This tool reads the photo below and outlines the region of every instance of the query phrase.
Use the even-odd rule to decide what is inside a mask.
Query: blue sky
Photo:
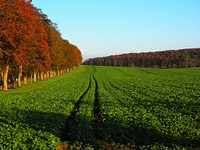
[[[78,46],[81,51],[84,58],[104,56],[115,54],[119,54],[133,52],[141,52],[187,48],[195,48],[200,47],[200,0],[57,0],[59,1],[51,0],[33,0],[33,4],[38,8],[42,9],[43,13],[47,14],[50,19],[55,23],[57,23],[63,38]]]

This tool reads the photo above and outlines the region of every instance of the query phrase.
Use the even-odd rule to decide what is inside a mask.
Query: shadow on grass
[[[106,141],[111,143],[115,143],[127,145],[130,144],[136,146],[132,148],[135,148],[145,146],[147,147],[151,145],[163,145],[170,148],[174,148],[175,145],[186,148],[200,148],[200,139],[194,139],[182,137],[175,137],[160,133],[154,129],[150,127],[145,127],[141,125],[139,126],[133,123],[128,127],[123,125],[117,117],[113,122],[113,118],[109,118],[109,116],[104,116],[106,120],[105,120],[103,124],[92,128],[92,120],[85,116],[81,114],[81,115],[76,116],[76,121],[71,124],[72,128],[69,132],[69,143],[79,142],[85,145],[90,145],[98,149],[96,140],[101,140]],[[23,124],[28,126],[36,131],[49,132],[53,134],[58,137],[61,137],[61,132],[64,127],[65,121],[67,116],[57,113],[53,113],[34,111],[20,110],[16,108],[11,110],[7,113],[6,117],[1,115],[0,116],[0,122],[7,124],[13,123],[14,124],[18,123],[23,125]],[[100,134],[100,139],[94,139],[94,130]]]
[[[196,138],[192,139],[193,138],[183,137],[177,137],[165,134],[159,132],[151,126],[147,127],[141,124],[141,125],[130,123],[129,127],[125,127],[122,122],[119,122],[116,118],[113,122],[113,119],[106,116],[106,121],[104,124],[105,139],[107,139],[107,141],[118,143],[126,145],[130,144],[135,146],[133,148],[137,149],[137,148],[145,146],[146,148],[150,146],[157,146],[162,145],[169,148],[175,148],[175,146],[194,149],[200,147],[200,139]]]
[[[19,124],[23,126],[27,126],[37,131],[49,132],[57,136],[60,136],[60,130],[62,129],[64,124],[62,123],[65,121],[66,117],[65,115],[57,113],[43,112],[38,111],[34,110],[22,110],[15,107],[13,107],[12,110],[10,110],[6,112],[5,111],[1,113],[0,118],[0,122],[14,126],[15,124]]]

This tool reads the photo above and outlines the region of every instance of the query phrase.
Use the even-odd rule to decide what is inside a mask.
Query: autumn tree
[[[21,87],[21,79],[23,75],[24,83],[25,85],[27,81],[27,75],[33,76],[36,82],[36,73],[40,73],[40,77],[41,81],[43,78],[50,77],[50,71],[64,72],[62,70],[68,68],[72,68],[80,64],[82,60],[82,57],[79,49],[74,45],[73,45],[66,40],[62,39],[61,35],[58,30],[56,24],[51,21],[41,10],[34,7],[29,1],[25,0],[0,0],[0,53],[0,66],[1,78],[3,82],[2,90],[7,90],[7,81],[9,69],[14,82],[14,76],[18,75],[18,86]]]
[[[1,6],[0,10],[1,16],[0,26],[1,26],[0,30],[1,52],[2,53],[1,62],[3,62],[2,66],[3,78],[3,90],[7,90],[7,77],[10,64],[14,64],[18,65],[20,69],[24,61],[23,53],[24,54],[26,50],[26,45],[27,41],[30,41],[33,36],[34,33],[32,29],[32,25],[28,22],[34,17],[30,15],[30,12],[33,11],[30,6],[30,3],[22,0],[17,0],[7,1],[1,0]],[[14,61],[15,63],[12,62]]]
[[[72,55],[71,53],[72,56],[70,57],[73,58],[72,65],[73,66],[79,66],[81,64],[82,60],[82,56],[80,51],[77,46],[76,46],[72,44],[70,44],[71,50]]]

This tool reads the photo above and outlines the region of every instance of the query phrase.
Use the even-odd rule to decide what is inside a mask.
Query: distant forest
[[[101,57],[89,59],[83,62],[84,65],[90,65],[109,66],[119,66],[138,67],[145,67],[164,68],[179,68],[196,67],[200,67],[200,48],[191,48],[191,49],[171,50],[162,51],[154,52],[134,53],[123,54],[119,55],[113,55],[105,57]]]

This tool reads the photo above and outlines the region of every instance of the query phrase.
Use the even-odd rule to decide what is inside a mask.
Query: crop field
[[[29,150],[47,149],[51,150],[56,149],[62,150],[67,149],[161,149],[200,149],[200,68],[170,69],[132,68],[124,67],[80,66],[80,68],[76,68],[68,73],[46,80],[30,84],[21,88],[12,89],[7,92],[0,91],[0,150],[18,149]]]

